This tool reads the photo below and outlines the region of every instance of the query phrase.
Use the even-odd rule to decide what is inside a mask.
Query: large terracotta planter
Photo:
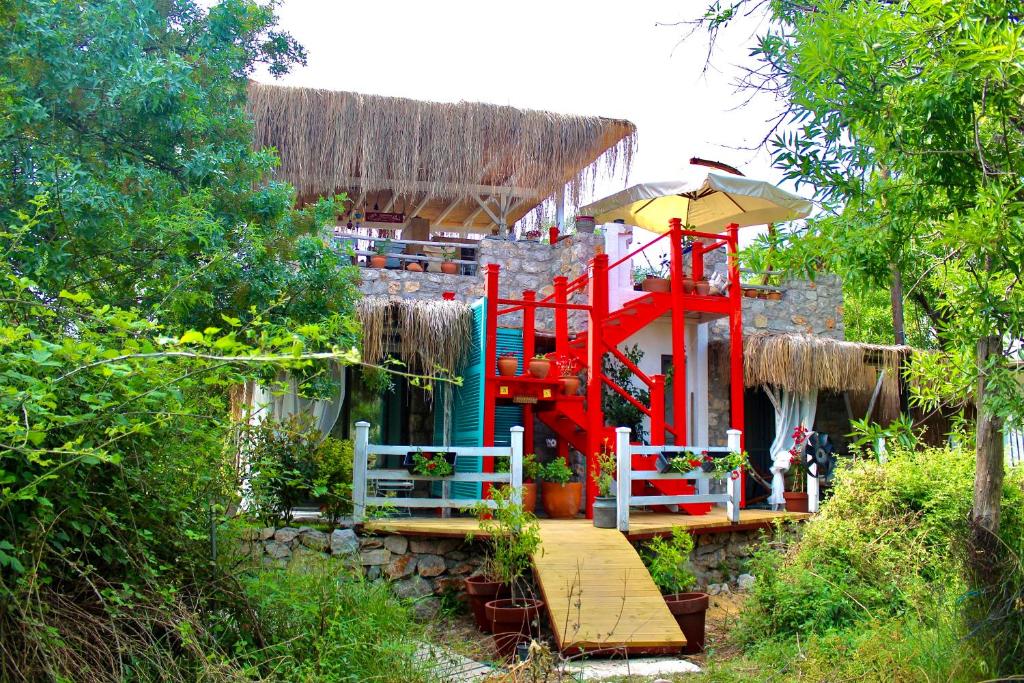
[[[459,264],[452,262],[446,261],[441,263],[440,267],[443,274],[455,275],[459,273]]]
[[[568,519],[575,518],[579,511],[582,492],[582,482],[572,482],[564,484],[552,482],[541,482],[542,504],[549,517],[553,519]]]
[[[515,376],[518,366],[518,359],[514,356],[510,356],[506,357],[499,357],[497,361],[497,367],[500,376]]]
[[[785,504],[786,510],[790,512],[803,512],[805,513],[809,511],[808,502],[808,494],[804,492],[784,492]]]
[[[507,597],[511,595],[510,587],[506,584],[489,580],[481,575],[465,578],[465,586],[477,628],[484,633],[489,633],[491,629],[491,620],[486,616],[485,607],[488,602],[498,599]]]
[[[655,292],[666,293],[670,291],[670,280],[665,278],[647,277],[641,284],[641,290],[648,292]]]
[[[387,256],[381,255],[372,255],[370,258],[370,266],[374,268],[385,268],[387,264]]]
[[[568,376],[564,377],[561,377],[559,381],[563,395],[572,396],[577,394],[579,389],[580,383],[579,377],[573,376]]]
[[[535,514],[537,498],[537,484],[532,482],[524,482],[522,492],[522,503],[524,511]]]
[[[545,379],[549,375],[551,363],[549,359],[541,359],[535,358],[530,360],[528,366],[530,374],[537,379]]]
[[[705,644],[705,618],[709,603],[709,597],[707,593],[680,593],[663,596],[666,604],[676,620],[686,639],[687,643],[682,652],[686,654],[695,654],[703,651]]]
[[[539,611],[544,604],[541,600],[521,598],[519,599],[498,599],[487,603],[485,607],[485,615],[491,622],[491,629],[496,649],[501,656],[507,659],[512,657],[518,643],[527,642],[538,632]]]

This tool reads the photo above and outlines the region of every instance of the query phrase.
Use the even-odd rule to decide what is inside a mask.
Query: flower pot
[[[661,452],[663,453],[659,453],[655,462],[655,467],[658,472],[663,474],[674,470],[672,463],[677,454]]]
[[[593,510],[593,525],[598,528],[604,528],[613,529],[617,527],[617,513],[616,498],[611,496],[607,497],[597,496],[594,501]]]
[[[402,465],[411,475],[415,467],[414,458],[417,452],[413,451],[412,452],[408,452],[403,456]],[[456,457],[456,453],[452,452],[437,452],[436,455],[440,455],[454,468]]]
[[[768,300],[776,301],[780,301],[782,298],[782,292],[778,291],[769,291],[768,294]]]
[[[703,651],[705,643],[705,618],[709,603],[709,597],[707,593],[680,593],[663,596],[666,604],[675,618],[687,641],[682,654],[695,654]]]
[[[532,482],[524,482],[522,489],[522,505],[525,512],[534,513],[536,509],[537,495],[537,484]]]
[[[748,298],[758,298],[758,290],[747,288],[742,290],[744,296]]]
[[[372,255],[370,258],[370,266],[374,268],[385,268],[387,264],[387,257],[383,255]]]
[[[590,216],[576,216],[574,223],[576,231],[582,233],[593,233],[596,225],[594,217]]]
[[[578,482],[571,482],[564,484],[553,482],[541,482],[542,503],[545,511],[551,519],[570,519],[575,518],[579,511],[582,491],[582,484]]]
[[[697,295],[704,296],[708,296],[710,293],[710,283],[706,280],[699,280],[695,282],[695,290]]]
[[[465,579],[465,586],[476,625],[479,630],[485,633],[491,632],[491,620],[486,616],[485,607],[488,602],[510,596],[511,592],[510,585],[490,580],[481,574]]]
[[[508,659],[512,657],[519,643],[529,641],[533,635],[539,631],[539,613],[544,604],[541,600],[521,598],[522,599],[496,599],[485,604],[485,616],[490,620],[494,643],[499,654],[504,658]]]
[[[518,368],[518,358],[514,356],[507,356],[503,357],[499,357],[497,361],[497,367],[500,376],[515,376]]]
[[[808,504],[808,494],[804,492],[784,492],[785,504],[786,510],[790,512],[803,512],[805,513],[809,511]]]
[[[407,263],[406,270],[414,272],[423,272],[423,268],[420,264],[415,262]]]
[[[692,278],[688,277],[684,277],[682,281],[682,285],[684,293],[689,294],[693,293],[695,288],[695,282]]]
[[[576,376],[568,376],[566,377],[561,377],[559,381],[561,386],[562,394],[569,396],[577,395],[580,385],[580,379]]]
[[[666,293],[670,291],[670,282],[667,278],[647,277],[641,284],[641,290],[648,292],[655,292]]]
[[[459,265],[453,262],[447,261],[443,261],[440,266],[442,273],[451,275],[455,275],[459,273]]]
[[[546,379],[550,371],[550,360],[534,358],[530,360],[528,366],[530,374],[537,379]]]

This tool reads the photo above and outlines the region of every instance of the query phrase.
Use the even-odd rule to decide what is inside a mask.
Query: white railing
[[[1018,430],[1007,430],[1006,434],[1005,451],[1006,463],[1008,467],[1024,466],[1024,431]]]
[[[616,431],[616,453],[617,463],[616,484],[617,526],[620,531],[629,532],[630,507],[658,505],[675,505],[705,503],[725,504],[728,517],[734,524],[739,521],[741,478],[738,471],[720,475],[706,473],[699,468],[686,473],[669,472],[660,473],[655,470],[633,470],[632,455],[655,455],[663,453],[682,453],[707,451],[711,453],[740,452],[740,430],[728,430],[728,445],[723,447],[667,446],[637,446],[630,443],[630,428],[620,426]],[[697,484],[698,493],[683,495],[632,495],[632,485],[633,481],[663,481],[668,480],[691,480]],[[723,494],[708,494],[708,481],[723,478],[727,481],[727,492]]]
[[[494,508],[494,501],[485,499],[450,498],[450,484],[455,482],[510,484],[516,501],[520,503],[522,491],[523,438],[524,428],[518,425],[511,428],[511,447],[459,447],[369,444],[369,422],[356,422],[355,428],[353,475],[353,518],[357,523],[365,520],[367,506],[391,506],[403,508],[439,508],[444,509],[472,507],[479,501]],[[509,472],[457,472],[447,478],[412,474],[405,469],[369,468],[369,462],[374,456],[403,455],[414,451],[454,453],[456,460],[460,457],[505,457],[510,459]],[[369,495],[368,483],[380,481],[418,481],[441,482],[442,497],[400,497]]]
[[[448,261],[459,265],[461,270],[473,271],[468,274],[474,274],[478,265],[480,244],[471,242],[406,240],[396,238],[380,237],[349,232],[334,232],[333,241],[337,248],[351,247],[353,255],[366,257],[367,265],[371,256],[382,255],[395,262],[399,268],[404,268],[409,263],[419,263],[425,267],[430,263],[440,263]],[[463,249],[472,251],[475,256],[471,259],[454,258],[448,259],[436,255],[429,256],[424,253],[414,254],[404,253],[408,245],[422,247],[421,252],[448,250],[459,255]],[[377,244],[382,244],[387,249],[398,250],[378,253],[375,248]]]

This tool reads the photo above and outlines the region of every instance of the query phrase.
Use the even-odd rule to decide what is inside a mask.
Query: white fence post
[[[510,428],[511,438],[510,485],[511,483],[513,501],[518,505],[522,505],[523,470],[524,426],[514,426]]]
[[[729,500],[726,505],[729,520],[734,523],[738,523],[740,516],[741,486],[743,482],[740,469],[739,468],[731,472],[727,480],[727,489]],[[742,431],[735,429],[729,429],[727,432],[727,447],[731,453],[741,453],[741,441]]]
[[[878,459],[879,463],[883,464],[887,462],[887,454],[886,441],[885,437],[879,437],[876,441],[875,446]]]
[[[368,460],[369,423],[362,421],[355,423],[354,459],[353,464],[353,521],[358,522],[364,521],[365,515],[366,479]]]
[[[631,455],[630,438],[631,430],[627,427],[617,427],[616,432],[616,505],[617,527],[620,532],[629,532],[629,516],[631,489],[632,459]]]
[[[819,508],[819,480],[816,473],[812,475],[808,469],[806,476],[806,488],[808,496],[808,511],[812,513],[818,512]]]

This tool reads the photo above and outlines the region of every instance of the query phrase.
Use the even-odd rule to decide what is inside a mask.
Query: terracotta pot
[[[617,513],[616,498],[611,496],[597,496],[594,501],[593,510],[593,525],[598,528],[604,528],[613,529],[617,527]]]
[[[522,505],[524,510],[532,514],[536,511],[537,493],[537,484],[532,482],[524,482],[522,492]]]
[[[491,629],[491,620],[486,616],[485,607],[488,602],[511,595],[510,587],[506,584],[492,581],[481,575],[466,578],[464,583],[477,628],[484,633],[489,633]]]
[[[786,510],[790,512],[803,512],[805,513],[809,511],[808,504],[808,494],[804,492],[784,492],[785,504]]]
[[[743,295],[748,298],[757,298],[758,292],[757,290],[751,289],[743,289]]]
[[[518,358],[514,356],[507,357],[499,357],[497,361],[497,367],[500,376],[515,376],[518,368]]]
[[[697,593],[680,593],[663,596],[666,604],[675,618],[687,641],[682,654],[695,654],[703,651],[705,643],[705,618],[709,603],[709,596],[705,593],[695,592]]]
[[[684,293],[689,294],[693,293],[695,286],[695,282],[692,278],[688,277],[684,277],[682,281],[682,285]]]
[[[453,263],[455,262],[446,261],[441,263],[440,267],[443,274],[455,275],[459,273],[459,264]]]
[[[782,292],[778,291],[770,291],[768,294],[768,299],[774,301],[778,301],[782,299]]]
[[[669,292],[671,288],[669,280],[665,278],[647,277],[641,284],[641,290],[648,292],[656,292],[665,293]]]
[[[560,378],[561,389],[563,394],[569,396],[573,396],[577,394],[580,386],[580,379],[576,376],[567,376]]]
[[[498,599],[487,603],[485,607],[486,617],[490,620],[494,643],[499,654],[506,659],[511,658],[519,642],[528,642],[539,630],[539,613],[544,604],[541,600],[521,598],[519,599]]]
[[[535,358],[530,360],[528,366],[530,374],[534,377],[540,379],[546,379],[550,371],[550,360],[546,359],[539,359]]]
[[[370,258],[370,263],[371,267],[378,268],[385,268],[387,264],[387,256],[383,255],[372,255]]]
[[[549,517],[553,519],[570,519],[575,518],[579,511],[582,492],[582,482],[572,482],[564,484],[553,482],[541,482],[542,504]]]
[[[406,270],[414,272],[423,272],[423,267],[418,263],[412,262],[406,265]]]
[[[710,283],[706,280],[700,280],[695,282],[695,288],[696,294],[702,296],[706,296],[710,294]]]

